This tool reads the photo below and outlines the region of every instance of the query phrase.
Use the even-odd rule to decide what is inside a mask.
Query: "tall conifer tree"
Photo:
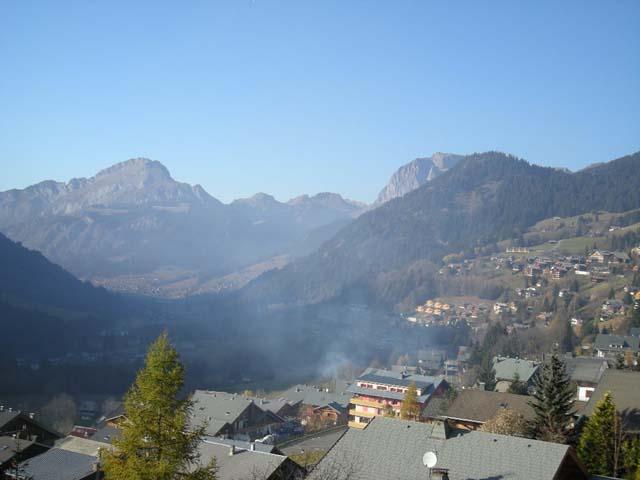
[[[528,403],[533,407],[535,416],[531,424],[531,433],[537,439],[562,443],[566,442],[569,426],[573,417],[574,392],[567,374],[565,364],[555,353],[549,361],[544,363],[539,374],[534,378],[534,400]]]
[[[126,421],[121,426],[122,437],[113,441],[114,451],[105,451],[102,456],[104,469],[107,480],[174,480],[178,478],[192,480],[215,480],[215,461],[205,467],[199,465],[198,445],[204,433],[204,426],[190,428],[188,422],[193,406],[192,400],[179,398],[180,392],[183,386],[184,370],[176,351],[170,344],[165,332],[149,347],[144,368],[140,370],[134,383],[126,395],[124,404]]]
[[[617,476],[623,460],[623,438],[622,423],[611,394],[607,392],[601,400],[597,402],[593,414],[584,425],[577,450],[578,455],[591,475],[606,475]]]
[[[406,393],[402,403],[401,408],[400,415],[402,419],[409,420],[417,420],[420,415],[420,406],[418,402],[417,389],[415,383],[412,382],[409,386]]]

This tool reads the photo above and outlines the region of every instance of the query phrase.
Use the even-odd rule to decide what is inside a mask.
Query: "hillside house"
[[[567,374],[572,382],[576,385],[576,400],[585,402],[588,401],[595,390],[608,366],[607,360],[589,357],[573,357],[569,355],[564,357]]]
[[[61,436],[56,432],[37,421],[34,414],[29,414],[0,405],[0,435],[7,436],[11,436],[15,435],[24,440],[34,440],[39,446],[51,447]]]
[[[495,372],[496,384],[495,391],[500,392],[507,392],[511,385],[516,379],[531,388],[533,384],[534,379],[538,372],[539,367],[539,363],[533,361],[516,358],[502,357],[498,356],[493,358],[493,365]]]
[[[613,255],[612,253],[604,250],[596,250],[587,257],[590,262],[593,263],[605,264],[609,262]]]
[[[602,312],[607,315],[616,315],[620,314],[621,315],[625,313],[625,309],[626,307],[624,303],[620,300],[614,299],[607,299],[601,307]]]
[[[216,473],[216,480],[232,480],[249,479],[272,480],[296,480],[304,478],[304,471],[300,466],[286,456],[274,451],[264,450],[260,444],[254,442],[242,447],[235,443],[229,444],[223,441],[212,438],[207,438],[198,444],[198,452],[200,456],[200,465],[206,465],[215,457],[218,469]],[[194,469],[198,466],[194,464]]]
[[[527,420],[532,420],[534,416],[533,409],[529,404],[530,396],[488,391],[476,389],[464,389],[459,391],[453,402],[447,405],[441,403],[436,411],[429,411],[424,413],[431,418],[446,420],[451,429],[460,430],[477,430],[485,423],[493,418],[503,410],[508,409],[520,414]]]
[[[422,411],[432,398],[438,398],[444,396],[449,389],[449,385],[442,376],[436,377],[398,373],[379,369],[369,368],[359,377],[349,389],[352,394],[349,412],[349,426],[355,428],[363,428],[375,417],[392,411],[395,416],[400,416],[401,404],[410,385],[414,384],[417,390],[418,402]]]
[[[284,422],[282,418],[268,410],[264,410],[257,405],[254,400],[240,395],[223,392],[196,390],[193,395],[194,409],[191,421],[193,425],[206,425],[206,434],[214,437],[219,436],[244,440],[251,440],[275,433]]]
[[[620,354],[624,354],[627,352],[631,352],[636,357],[640,351],[640,338],[631,336],[624,336],[609,334],[597,334],[593,347],[597,357],[613,360]]]
[[[336,381],[333,389],[312,385],[296,385],[283,392],[279,398],[274,400],[268,400],[266,405],[258,404],[263,408],[270,408],[270,402],[284,402],[284,406],[277,410],[271,410],[279,416],[285,418],[297,418],[304,426],[314,420],[334,421],[338,424],[346,424],[348,406],[351,395],[347,390],[352,382]]]
[[[35,440],[15,438],[12,436],[0,436],[0,479],[5,478],[3,474],[13,468],[14,464],[20,463],[44,452],[49,448],[37,444]]]

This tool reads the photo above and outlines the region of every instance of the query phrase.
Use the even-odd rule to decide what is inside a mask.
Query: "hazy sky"
[[[108,165],[139,155],[162,161],[178,180],[200,184],[224,202],[263,190],[283,200],[301,193],[335,191],[355,199],[371,201],[397,167],[415,157],[438,151],[465,153],[494,149],[510,152],[536,163],[574,168],[640,151],[640,1],[527,2],[467,1],[244,1],[42,1],[4,0],[0,8],[0,190],[24,186],[49,178],[60,180],[91,175]]]

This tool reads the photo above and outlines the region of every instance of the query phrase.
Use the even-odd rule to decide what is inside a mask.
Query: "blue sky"
[[[341,1],[205,1],[199,2],[37,1],[5,0],[0,5],[0,190],[25,186],[47,178],[59,180],[92,175],[100,169],[131,157],[145,156],[162,161],[178,180],[200,184],[223,202],[264,190],[282,201],[304,192],[334,191],[358,200],[371,201],[397,167],[416,157],[439,151],[466,153],[495,149],[512,153],[539,164],[577,168],[640,150],[640,1],[515,2]]]

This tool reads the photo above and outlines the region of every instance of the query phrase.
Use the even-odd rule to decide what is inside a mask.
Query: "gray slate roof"
[[[583,383],[597,384],[600,380],[604,372],[608,367],[607,360],[589,357],[565,357],[563,359],[565,363],[567,373],[570,379],[578,384]]]
[[[534,374],[536,373],[539,367],[538,363],[528,360],[505,357],[494,357],[493,362],[497,380],[503,380],[512,381],[517,373],[521,382],[529,382]]]
[[[60,449],[53,448],[40,455],[25,461],[20,464],[27,476],[33,480],[80,480],[92,474],[93,470],[93,466],[97,461],[96,457],[92,456]]]
[[[231,446],[215,441],[211,441],[207,440],[200,443],[198,447],[200,455],[200,462],[204,465],[208,464],[212,457],[216,458],[218,468],[217,477],[218,480],[245,480],[254,478],[259,479],[267,479],[288,457],[259,451],[253,451],[237,448],[234,455],[229,455]]]
[[[7,436],[2,436],[0,439],[0,466],[12,459],[16,454],[17,450],[24,451],[35,443],[34,441],[21,439],[18,442],[15,438]]]
[[[629,334],[631,335],[629,336],[640,337],[640,327],[633,327],[635,328],[631,328]]]
[[[423,455],[428,451],[436,452],[438,459],[436,467],[449,469],[449,480],[488,479],[516,480],[545,479],[554,479],[570,448],[565,445],[475,431],[446,440],[433,438],[434,425],[379,417],[375,417],[364,430],[350,429],[337,443],[309,476],[308,480],[318,480],[338,465],[340,471],[352,471],[352,480],[422,480],[428,478],[428,470],[422,463]]]
[[[212,437],[207,436],[203,439],[211,443],[226,445],[228,446],[235,445],[237,448],[245,450],[250,450],[251,442],[240,440]],[[255,450],[259,452],[266,453],[277,453],[278,449],[275,445],[271,445],[259,442],[255,441],[257,442],[253,442]]]
[[[592,415],[595,408],[596,403],[601,400],[606,392],[610,392],[616,405],[618,411],[620,411],[625,420],[627,430],[634,432],[640,432],[640,372],[629,371],[613,369],[607,369],[604,373],[599,383],[581,414],[588,417]]]
[[[196,390],[193,395],[194,406],[192,424],[199,425],[207,424],[206,434],[216,436],[220,430],[224,425],[233,423],[241,414],[248,407],[253,403],[253,401],[240,395],[223,392],[217,392],[201,390]]]
[[[290,388],[281,395],[278,401],[284,401],[294,405],[300,402],[305,405],[322,406],[328,405],[332,403],[337,403],[346,409],[351,397],[348,390],[352,383],[338,381],[336,384],[335,392],[328,392],[316,386],[299,384]]]
[[[98,457],[101,449],[109,449],[114,448],[109,445],[92,439],[83,438],[72,436],[68,436],[55,442],[55,448],[82,454]]]
[[[20,415],[20,411],[11,411],[11,412],[6,409],[2,410],[4,411],[0,411],[0,430],[2,430],[4,426],[13,420]]]
[[[636,352],[640,351],[640,338],[631,336],[626,336],[607,334],[597,334],[594,344],[594,348],[598,350],[614,352],[621,352],[629,351]]]
[[[372,368],[368,368],[355,380],[383,384],[391,386],[398,386],[407,387],[413,383],[421,390],[421,395],[417,398],[420,403],[425,402],[444,380],[444,376],[436,376],[436,377],[412,374],[406,375],[402,375],[402,373],[379,369]],[[405,395],[403,393],[358,387],[355,382],[348,388],[348,392],[361,395],[370,395],[398,400],[403,400]]]
[[[116,439],[120,438],[122,434],[121,430],[119,428],[110,426],[105,424],[102,428],[100,428],[91,436],[91,440],[103,443],[110,444]]]
[[[493,418],[501,411],[506,408],[522,415],[529,420],[533,418],[533,408],[527,403],[532,399],[529,396],[481,390],[469,389],[459,391],[455,399],[442,415],[445,417],[476,422],[483,423]]]

